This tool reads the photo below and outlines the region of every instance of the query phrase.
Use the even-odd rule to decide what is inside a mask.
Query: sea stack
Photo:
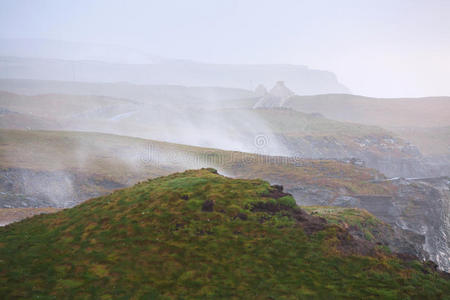
[[[277,81],[274,87],[270,91],[263,94],[261,93],[266,89],[260,84],[254,92],[258,94],[262,94],[258,102],[254,105],[253,109],[260,108],[278,108],[283,107],[286,100],[295,94],[288,88],[287,88],[283,81]]]

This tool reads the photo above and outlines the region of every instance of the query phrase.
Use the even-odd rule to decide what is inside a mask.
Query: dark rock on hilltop
[[[214,208],[214,201],[210,200],[205,200],[203,203],[202,207],[202,211],[207,212],[212,212]]]

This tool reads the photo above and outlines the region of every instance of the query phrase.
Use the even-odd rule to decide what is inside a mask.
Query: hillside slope
[[[121,297],[141,299],[156,298],[302,298],[422,298],[437,299],[447,296],[450,289],[450,280],[444,275],[410,258],[388,254],[367,241],[356,238],[340,227],[327,224],[324,219],[311,216],[296,206],[293,198],[280,189],[260,180],[237,180],[220,176],[212,168],[196,171],[189,171],[143,182],[131,188],[117,191],[110,195],[88,201],[76,207],[53,214],[37,216],[0,229],[0,276],[2,284],[0,292],[3,298],[39,296],[59,298],[64,297],[112,299]]]
[[[316,113],[320,113],[327,117],[335,120],[352,122],[370,125],[374,125],[386,128],[393,127],[441,127],[450,125],[450,120],[448,116],[450,109],[450,97],[400,98],[374,98],[355,95],[343,94],[329,94],[325,95],[305,96],[296,96],[292,97],[285,102],[285,106],[304,112]]]

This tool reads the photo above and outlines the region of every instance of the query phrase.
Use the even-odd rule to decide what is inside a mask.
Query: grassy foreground
[[[369,243],[361,243],[355,240],[341,227],[327,223],[324,219],[311,216],[296,206],[294,199],[279,188],[260,180],[231,179],[217,174],[212,168],[193,171],[188,171],[139,183],[133,187],[116,191],[110,195],[89,200],[78,206],[52,214],[40,215],[0,228],[0,298],[53,299],[71,298],[82,299],[215,299],[219,298],[234,299],[334,299],[338,298],[441,299],[449,295],[450,281],[427,266],[413,260],[404,260],[376,249]]]

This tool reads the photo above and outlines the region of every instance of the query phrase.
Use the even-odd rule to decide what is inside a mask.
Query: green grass
[[[302,212],[294,204],[289,196],[276,199],[268,197],[273,189],[268,183],[261,180],[232,179],[221,176],[211,169],[188,171],[143,182],[133,187],[116,191],[110,195],[90,200],[76,207],[53,214],[36,216],[0,229],[0,298],[49,299],[303,299],[334,299],[339,298],[380,299],[442,299],[450,293],[450,282],[418,262],[405,262],[382,253],[371,256],[343,254],[338,246],[352,240],[339,226],[328,225],[311,234],[306,234],[303,225],[294,216]],[[251,209],[260,203],[269,203],[279,208],[276,212]],[[212,209],[204,209],[207,203],[213,203]]]

